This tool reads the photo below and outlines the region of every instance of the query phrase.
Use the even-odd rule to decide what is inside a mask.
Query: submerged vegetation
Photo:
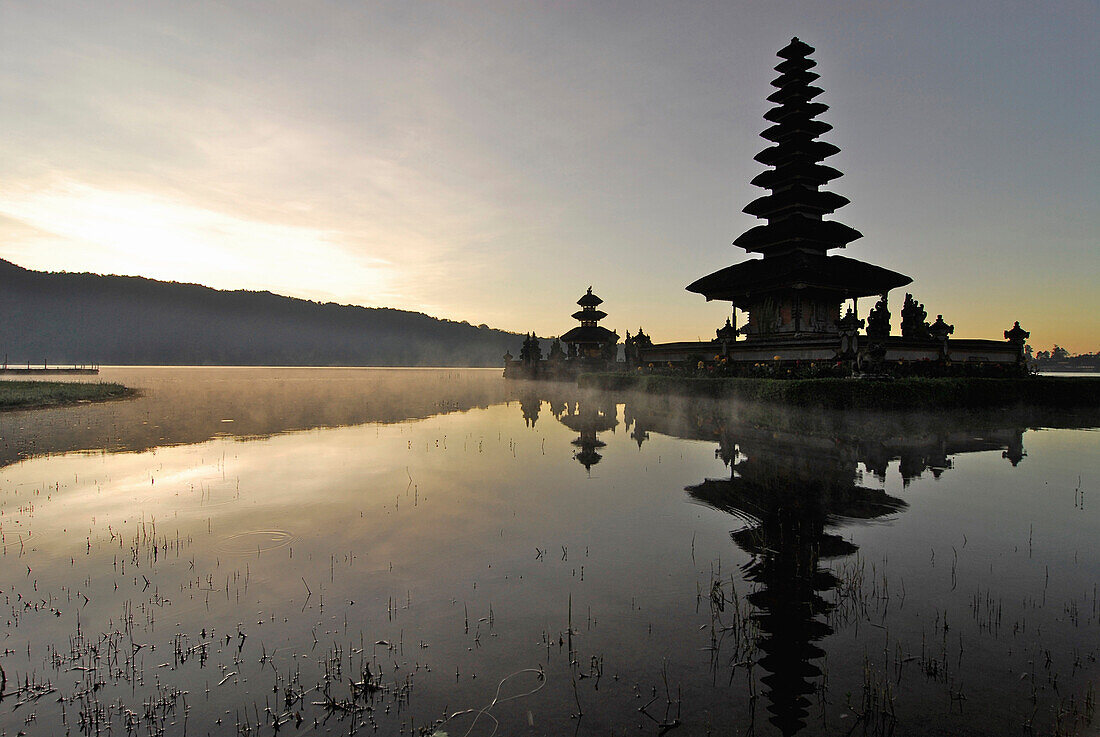
[[[0,381],[0,410],[32,409],[88,402],[104,401],[132,397],[138,395],[135,390],[117,383],[97,382],[93,383],[48,381]]]
[[[787,404],[795,406],[847,409],[896,409],[1012,406],[1018,404],[1048,406],[1100,406],[1100,379],[1080,377],[966,378],[908,378],[884,380],[825,378],[801,379],[743,378],[719,378],[641,374],[605,373],[601,374],[582,374],[578,379],[579,387],[607,390],[629,390]]]

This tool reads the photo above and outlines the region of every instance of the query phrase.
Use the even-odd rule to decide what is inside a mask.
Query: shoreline
[[[577,376],[577,388],[717,398],[780,404],[808,408],[897,410],[1029,406],[1068,407],[1100,407],[1100,377],[1061,377],[1035,376],[1019,378],[906,378],[887,380],[836,378],[796,379],[720,378],[614,373],[588,373]]]
[[[140,395],[139,390],[116,383],[106,382],[68,382],[46,381],[0,380],[0,412],[7,412],[75,406],[80,404],[104,402],[136,397]]]

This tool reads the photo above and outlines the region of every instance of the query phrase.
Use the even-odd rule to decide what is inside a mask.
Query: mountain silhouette
[[[31,271],[0,258],[0,354],[14,365],[27,362],[164,365],[499,366],[504,352],[518,353],[524,336],[486,327],[435,318],[418,312],[317,302],[256,291],[224,291],[194,284],[160,281],[141,277]]]

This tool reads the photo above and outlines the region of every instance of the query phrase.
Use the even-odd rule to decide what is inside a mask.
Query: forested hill
[[[500,366],[505,351],[518,356],[524,336],[401,310],[318,303],[264,292],[216,290],[203,286],[132,277],[30,271],[0,258],[0,352],[10,363],[83,363],[149,365],[311,365]]]

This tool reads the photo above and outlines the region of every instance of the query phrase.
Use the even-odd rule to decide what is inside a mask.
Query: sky
[[[124,274],[278,293],[314,300],[399,308],[521,332],[558,335],[573,327],[574,302],[592,285],[620,336],[641,326],[657,341],[711,339],[731,308],[683,289],[702,275],[751,257],[731,241],[760,222],[740,210],[763,192],[748,182],[765,168],[751,158],[770,144],[761,138],[778,51],[795,35],[815,47],[829,140],[842,150],[826,162],[845,174],[825,187],[852,200],[832,217],[865,234],[839,253],[908,274],[915,282],[890,294],[896,327],[905,290],[956,327],[954,337],[998,337],[1018,319],[1038,350],[1059,344],[1073,352],[1100,351],[1100,74],[1100,4],[1093,0],[878,1],[484,1],[212,2],[0,0],[0,257],[38,270]]]

